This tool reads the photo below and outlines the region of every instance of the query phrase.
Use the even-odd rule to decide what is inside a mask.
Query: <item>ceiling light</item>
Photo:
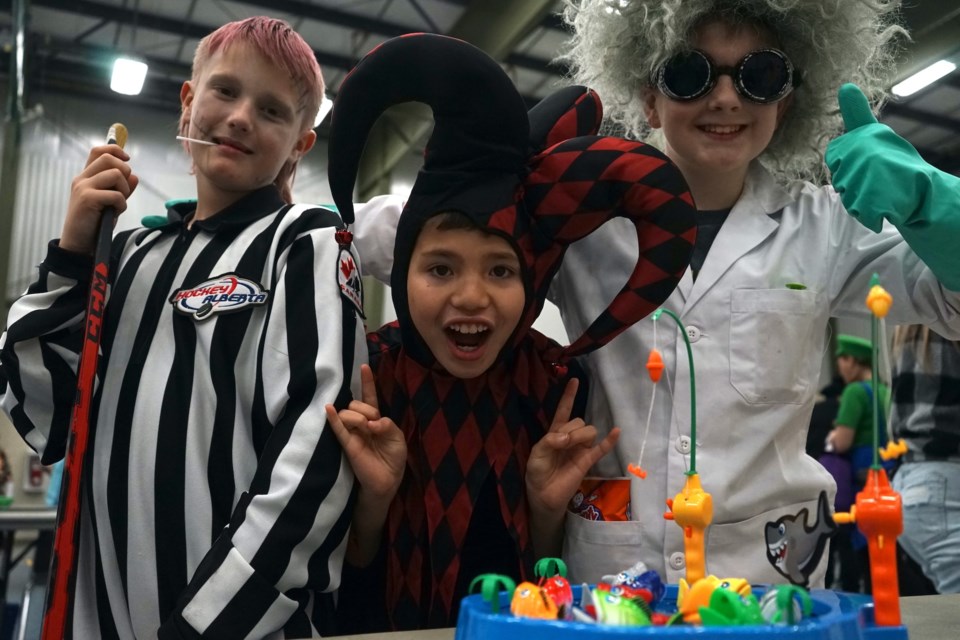
[[[110,87],[114,91],[126,95],[139,95],[143,86],[148,67],[146,63],[128,58],[121,57],[116,59],[114,64]]]
[[[318,112],[313,126],[315,128],[320,125],[333,108],[333,102],[325,93],[320,103]]]
[[[905,97],[915,93],[946,75],[952,72],[956,69],[956,64],[945,60],[941,60],[914,74],[903,81],[892,87],[892,92],[899,97]]]

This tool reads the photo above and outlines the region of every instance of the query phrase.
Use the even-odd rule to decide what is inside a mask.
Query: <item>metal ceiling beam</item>
[[[216,27],[187,22],[161,15],[88,0],[32,0],[33,5],[86,16],[126,23],[136,23],[140,27],[160,32],[199,39],[213,31]],[[281,12],[300,17],[386,37],[393,37],[417,30],[408,26],[323,7],[299,0],[233,0],[240,3]],[[555,74],[561,72],[550,67],[550,61],[529,56],[508,54],[501,58],[505,63],[534,71]],[[352,58],[315,50],[315,54],[320,64],[346,70],[350,70],[357,60]],[[545,2],[535,0],[530,6],[538,7]],[[549,7],[541,12],[542,16],[549,15]]]
[[[282,12],[297,16],[390,38],[405,34],[424,30],[418,28],[318,6],[301,0],[232,0],[240,3]],[[497,58],[507,64],[538,72],[557,74],[563,71],[550,67],[550,61],[530,56],[514,55],[509,51]],[[528,26],[524,33],[543,22],[550,13],[550,6],[539,12],[541,16],[537,23]],[[537,0],[529,3],[535,8],[543,4],[551,5],[556,3]],[[455,3],[468,8],[471,4],[469,0]],[[456,24],[448,35],[455,35]],[[527,8],[519,8],[520,13],[525,13]],[[492,6],[511,3],[491,3]],[[526,0],[516,4],[527,4]],[[457,24],[464,20],[462,15]]]
[[[416,31],[416,29],[403,25],[361,15],[338,10],[299,0],[232,0],[235,2],[281,12],[299,17],[332,24],[358,31],[372,33],[389,37],[393,37]]]
[[[470,42],[497,60],[503,60],[522,38],[538,25],[554,4],[554,0],[530,0],[523,2],[512,0],[472,0],[448,35]],[[359,201],[364,201],[387,190],[390,172],[411,148],[411,141],[417,141],[433,124],[429,109],[422,104],[406,104],[390,110],[374,127],[368,139],[357,180]]]
[[[543,18],[538,26],[550,29],[566,31],[566,28],[563,23],[562,18],[559,12],[551,11]],[[459,6],[466,6],[470,0],[440,0],[443,2]],[[558,1],[558,9],[562,9]]]
[[[186,38],[200,39],[212,31],[215,27],[174,19],[169,17],[89,0],[33,0],[32,5],[105,21],[135,24],[140,28]],[[236,0],[247,4],[279,10],[313,20],[324,21],[344,27],[369,31],[382,35],[391,36],[409,32],[407,27],[340,11],[324,8],[298,0],[274,0],[270,2],[247,0]],[[109,48],[50,38],[37,33],[32,40],[40,43],[55,56],[60,52],[85,56],[97,64],[111,64],[116,52]],[[567,71],[563,66],[551,66],[549,61],[522,54],[513,54],[508,50],[497,58],[514,66],[557,76]],[[149,83],[157,70],[180,81],[189,77],[189,68],[177,62],[149,56],[146,61],[150,66]],[[322,67],[348,71],[357,62],[356,58],[314,49],[314,54]],[[530,10],[539,11],[541,16],[550,14],[550,7],[540,8],[551,3],[538,1],[527,7],[506,11],[508,15],[527,14]],[[501,16],[493,14],[498,22],[490,24],[506,24]],[[465,12],[458,24],[470,19]],[[486,20],[492,12],[488,9],[481,19]],[[8,0],[0,3],[0,7],[10,4]],[[536,26],[527,24],[527,30]],[[459,27],[455,24],[453,35]],[[502,2],[489,5],[507,4]]]
[[[100,19],[133,24],[158,32],[197,39],[203,38],[217,27],[187,22],[161,15],[88,0],[33,0],[33,5]],[[387,37],[393,37],[417,30],[407,26],[322,7],[297,0],[275,0],[268,2],[252,0],[233,0],[242,3],[298,16],[347,28]],[[563,66],[551,65],[551,61],[532,56],[507,52],[501,59],[507,64],[537,72],[558,75],[565,73]],[[346,70],[352,69],[357,59],[314,49],[315,56],[321,65]],[[544,10],[544,14],[549,16],[549,10]],[[541,5],[538,0],[532,4]]]
[[[156,14],[126,8],[120,5],[99,3],[86,0],[33,0],[32,5],[120,23],[132,23],[136,20],[138,27],[200,39],[215,29],[201,25]]]
[[[220,25],[210,26],[187,22],[152,13],[131,10],[115,5],[111,5],[85,0],[32,0],[33,5],[100,19],[111,20],[123,23],[136,23],[138,27],[178,36],[200,39],[212,32]],[[313,49],[314,53],[321,66],[335,67],[344,70],[349,70],[357,62],[355,58]]]
[[[116,53],[112,48],[31,34],[26,38],[31,44],[26,76],[28,80],[27,97],[33,102],[41,100],[37,92],[61,94],[102,101],[109,83],[111,68]],[[138,96],[124,96],[107,94],[124,104],[161,111],[175,118],[180,113],[179,92],[182,82],[189,77],[191,70],[189,65],[151,57],[143,57],[151,69],[143,90]],[[9,79],[10,54],[0,51],[0,82]],[[329,137],[329,117],[316,131],[321,140]],[[528,109],[538,101],[534,96],[523,96]]]
[[[910,28],[912,40],[904,44],[904,52],[900,59],[896,81],[900,81],[938,60],[957,53],[959,48],[956,34],[960,31],[960,8],[945,9],[942,5],[948,3],[915,2],[903,7],[904,20]]]
[[[904,104],[892,102],[888,102],[884,106],[881,113],[888,116],[896,116],[913,120],[920,122],[926,125],[932,125],[956,133],[960,133],[960,120],[939,114],[915,108]]]
[[[33,91],[41,89],[101,100],[108,85],[113,62],[117,52],[110,47],[81,43],[66,39],[49,37],[41,34],[33,33],[27,35],[27,41],[31,43],[29,65],[26,76],[29,82],[28,90]],[[143,91],[139,96],[115,96],[130,104],[160,110],[175,115],[179,113],[179,90],[183,81],[190,77],[191,65],[149,56],[140,56],[150,69]],[[0,79],[6,79],[9,55],[0,50]],[[329,119],[316,131],[321,138],[327,137]],[[528,109],[539,100],[532,96],[523,96]]]
[[[35,33],[31,37],[33,44],[32,51],[35,57],[32,66],[35,71],[45,72],[43,65],[48,64],[52,66],[61,64],[65,59],[80,61],[90,66],[104,68],[109,76],[118,51],[110,47],[83,43],[57,38],[53,38]],[[158,76],[165,76],[180,82],[189,79],[191,72],[191,65],[152,56],[138,55],[140,59],[149,65],[148,83]]]
[[[960,9],[943,15],[937,7],[911,6],[904,9],[907,20],[913,29],[914,41],[904,44],[905,53],[899,66],[898,78],[903,78],[917,71],[943,55],[957,50],[955,34],[960,30]],[[112,5],[86,0],[34,0],[31,4],[93,17],[128,23],[137,21],[138,25],[157,31],[200,39],[214,28]],[[410,32],[412,28],[404,25],[319,6],[302,0],[233,0],[241,3],[386,37],[392,37]],[[507,64],[537,72],[559,75],[565,73],[566,69],[547,60],[521,54],[508,53],[502,60]],[[349,70],[357,60],[320,51],[315,51],[322,65]],[[564,30],[560,15],[548,6],[535,26]],[[459,6],[469,6],[470,0],[443,0]],[[927,14],[933,10],[937,15]]]
[[[525,36],[538,25],[554,4],[553,0],[532,0],[525,2],[519,2],[508,0],[472,0],[448,35],[462,39],[473,44],[486,52],[496,60],[508,60],[510,53]]]

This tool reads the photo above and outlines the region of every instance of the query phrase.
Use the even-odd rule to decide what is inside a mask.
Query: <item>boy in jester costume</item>
[[[348,220],[360,155],[372,124],[388,106],[412,100],[430,105],[436,121],[416,183],[400,217],[395,243],[392,293],[399,320],[368,335],[372,370],[364,370],[364,397],[339,413],[328,411],[360,484],[340,599],[342,621],[361,622],[348,632],[453,626],[469,581],[479,573],[492,571],[528,580],[535,556],[559,555],[565,509],[588,469],[615,444],[617,430],[595,444],[596,430],[580,420],[584,373],[572,357],[597,349],[655,309],[672,291],[687,267],[695,233],[692,202],[679,172],[657,150],[637,142],[595,135],[602,112],[596,94],[579,86],[561,90],[527,113],[523,100],[501,68],[477,48],[449,37],[421,34],[389,40],[364,58],[345,80],[335,103],[329,150],[329,180],[335,202]],[[636,266],[621,291],[581,337],[565,348],[531,329],[567,246],[618,215],[633,221],[641,250]]]

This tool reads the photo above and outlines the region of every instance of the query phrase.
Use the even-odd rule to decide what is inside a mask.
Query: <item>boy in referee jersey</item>
[[[499,65],[473,46],[444,36],[417,34],[386,41],[362,60],[342,84],[333,112],[328,169],[331,192],[341,212],[348,212],[361,151],[373,122],[391,104],[419,100],[433,108],[435,126],[425,151],[425,161],[399,218],[393,255],[392,293],[399,320],[368,335],[371,369],[364,368],[363,396],[344,411],[328,405],[328,417],[354,467],[360,485],[336,620],[349,633],[453,626],[470,580],[480,573],[495,572],[529,580],[536,557],[560,555],[565,508],[589,468],[614,446],[618,431],[597,442],[595,429],[580,419],[585,388],[583,372],[572,357],[600,346],[651,311],[670,293],[689,262],[694,214],[678,171],[649,147],[616,138],[573,137],[595,131],[601,116],[596,95],[580,86],[566,89],[545,100],[528,115],[523,100]],[[629,218],[645,241],[634,280],[650,286],[628,287],[585,336],[566,349],[531,329],[566,246],[617,215]],[[655,182],[661,207],[643,195]]]
[[[82,484],[79,567],[66,636],[73,638],[299,638],[315,636],[314,593],[337,588],[349,523],[354,476],[325,417],[324,404],[346,409],[365,357],[356,259],[334,213],[313,206],[292,204],[290,190],[296,164],[315,144],[313,124],[323,92],[322,76],[311,47],[283,21],[256,17],[225,25],[203,39],[196,50],[192,78],[183,84],[180,133],[187,138],[197,185],[197,200],[173,205],[166,218],[114,237],[99,373],[91,417],[92,437]],[[64,458],[97,225],[106,206],[122,212],[138,181],[126,152],[115,144],[95,147],[74,182],[61,238],[51,242],[35,283],[12,305],[2,346],[3,407],[24,439],[50,464]]]

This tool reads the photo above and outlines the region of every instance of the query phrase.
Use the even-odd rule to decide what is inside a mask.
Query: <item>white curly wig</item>
[[[597,91],[603,101],[607,117],[626,130],[627,134],[659,145],[645,120],[640,89],[650,84],[656,70],[671,56],[690,47],[696,28],[716,19],[732,25],[755,25],[767,30],[801,73],[802,79],[784,119],[760,160],[782,181],[799,178],[820,182],[824,179],[823,151],[829,139],[840,132],[842,126],[836,99],[838,87],[846,81],[858,84],[876,109],[886,100],[900,41],[897,36],[907,34],[898,24],[900,0],[567,0],[563,18],[574,30],[563,60],[570,64],[572,79]]]

